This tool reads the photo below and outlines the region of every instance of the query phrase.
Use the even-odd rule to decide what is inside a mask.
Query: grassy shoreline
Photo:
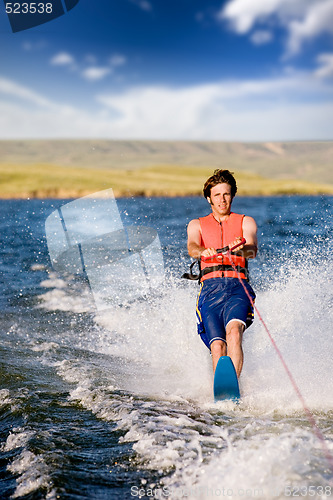
[[[143,168],[111,169],[55,165],[47,163],[31,165],[13,164],[0,164],[0,199],[55,198],[76,198],[105,189],[112,188],[116,197],[144,196],[148,197],[163,196],[170,197],[181,196],[202,195],[202,187],[205,180],[212,174],[215,166],[157,165]],[[243,196],[305,195],[333,195],[333,184],[324,183],[313,183],[305,180],[289,179],[272,179],[251,172],[235,171],[238,187],[238,195]]]

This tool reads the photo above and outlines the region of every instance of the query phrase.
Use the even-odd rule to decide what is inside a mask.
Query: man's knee
[[[221,340],[216,340],[211,343],[210,348],[212,354],[217,353],[219,354],[224,352],[226,349],[226,343]]]
[[[242,337],[245,327],[243,323],[236,321],[232,321],[227,325],[226,334],[227,344],[241,344],[242,340]]]

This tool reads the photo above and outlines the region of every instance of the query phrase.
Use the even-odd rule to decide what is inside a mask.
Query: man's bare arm
[[[187,246],[189,255],[193,258],[200,259],[201,256],[206,257],[216,255],[216,249],[212,248],[206,248],[201,245],[201,232],[200,223],[198,219],[193,219],[189,224],[187,229],[188,239]]]
[[[252,217],[246,216],[243,219],[243,227],[242,225],[243,233],[243,237],[247,242],[236,250],[237,255],[243,256],[248,259],[251,258],[255,258],[257,253],[257,226],[255,221]],[[241,242],[241,238],[239,237],[229,244],[230,250],[234,246]]]
[[[257,226],[255,220],[251,217],[245,216],[243,220],[243,236],[246,241],[246,243],[241,250],[240,254],[246,258],[255,258],[257,254],[258,245],[257,238]]]
[[[187,232],[188,237],[187,246],[189,255],[193,258],[200,259],[201,253],[204,249],[200,243],[201,243],[200,223],[198,219],[195,219],[190,221],[188,225]]]

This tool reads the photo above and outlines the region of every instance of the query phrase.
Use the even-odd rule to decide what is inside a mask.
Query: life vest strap
[[[204,276],[211,273],[216,272],[222,272],[222,278],[224,272],[228,272],[232,271],[235,272],[235,271],[232,265],[220,264],[222,265],[216,265],[208,267],[206,267],[200,271],[200,279]],[[245,276],[245,279],[248,280],[248,269],[238,265],[234,267],[236,268],[238,273]]]

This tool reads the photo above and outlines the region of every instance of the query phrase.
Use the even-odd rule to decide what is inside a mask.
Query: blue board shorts
[[[202,283],[200,291],[198,295],[196,311],[198,333],[205,344],[209,349],[212,342],[216,340],[223,340],[226,344],[226,328],[229,322],[236,320],[244,324],[245,328],[249,327],[252,323],[254,318],[254,312],[250,301],[240,281],[236,278],[211,278]],[[252,288],[247,281],[243,280],[244,285],[248,291],[253,301],[255,300],[255,294]]]

